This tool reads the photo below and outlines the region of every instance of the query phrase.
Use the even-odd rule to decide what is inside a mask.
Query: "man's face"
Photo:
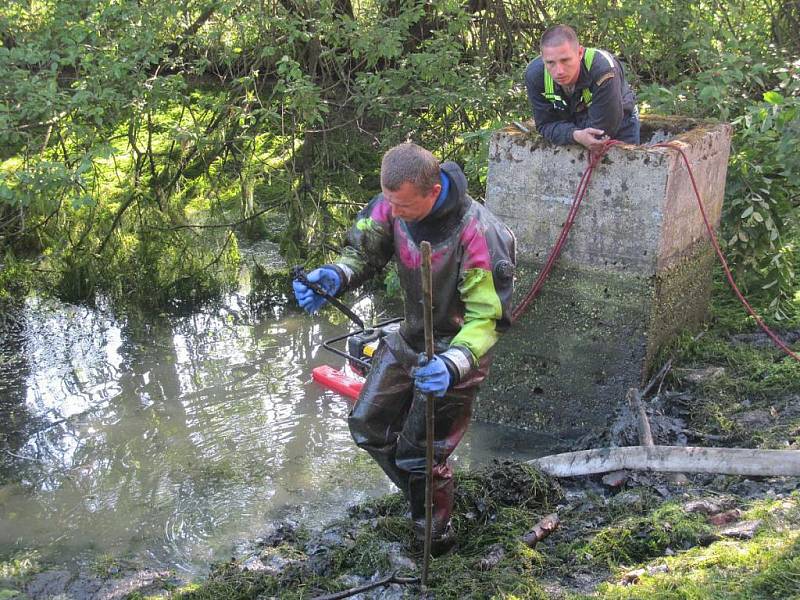
[[[545,46],[541,49],[542,59],[546,68],[556,82],[560,85],[572,85],[577,82],[580,72],[580,67],[584,49],[581,45],[574,46],[569,42],[565,41],[559,45],[553,46]]]
[[[430,212],[441,190],[441,184],[435,184],[428,193],[422,193],[414,183],[404,182],[398,189],[393,191],[382,186],[383,195],[389,203],[392,211],[392,216],[408,222],[418,221],[426,217]]]

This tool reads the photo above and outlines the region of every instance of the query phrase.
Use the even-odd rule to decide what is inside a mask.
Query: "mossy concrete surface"
[[[656,355],[684,329],[694,327],[704,319],[710,294],[714,257],[707,233],[682,157],[672,149],[624,145],[612,147],[594,171],[585,197],[556,267],[535,303],[497,346],[494,371],[480,393],[477,418],[568,435],[606,424],[625,397],[628,387],[643,385],[653,368]],[[557,147],[535,135],[507,129],[496,132],[490,144],[486,205],[509,225],[518,238],[517,301],[528,289],[559,236],[589,156],[580,146]],[[692,168],[712,227],[719,225],[731,132],[730,125],[654,116],[643,121],[644,142],[671,140],[683,149]]]
[[[630,387],[641,387],[654,370],[659,350],[684,328],[701,324],[706,315],[712,282],[707,276],[714,258],[706,244],[697,244],[693,253],[687,253],[682,262],[651,277],[604,272],[597,269],[556,267],[539,297],[498,343],[491,373],[482,387],[475,410],[477,418],[572,437],[587,433],[587,429],[604,428]],[[543,266],[522,262],[519,266],[515,300],[519,302]]]
[[[649,321],[653,281],[645,277],[626,277],[594,270],[555,268],[542,293],[528,311],[498,342],[491,372],[481,389],[476,407],[476,418],[568,436],[585,433],[586,429],[606,426],[608,409],[616,404],[620,390],[639,385],[642,372],[631,368],[647,352],[646,325]],[[519,295],[530,286],[541,267],[522,263],[518,271],[520,284],[516,290]]]

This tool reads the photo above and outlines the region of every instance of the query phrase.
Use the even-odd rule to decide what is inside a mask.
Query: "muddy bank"
[[[354,596],[359,599],[440,598],[574,598],[589,594],[613,597],[650,597],[647,592],[636,595],[637,585],[644,589],[655,581],[681,577],[687,569],[680,561],[702,562],[703,553],[714,555],[724,570],[724,553],[758,555],[773,570],[754,579],[752,566],[740,560],[743,577],[748,578],[747,597],[782,598],[798,574],[797,528],[800,523],[800,501],[796,482],[783,479],[756,481],[732,478],[692,477],[680,483],[658,476],[629,475],[622,481],[593,480],[549,482],[549,490],[543,497],[525,497],[524,487],[514,487],[526,478],[504,476],[510,472],[523,474],[526,468],[514,463],[497,464],[492,475],[461,475],[457,524],[459,544],[449,555],[432,560],[429,591],[423,592],[418,585],[388,584]],[[295,522],[279,524],[273,534],[258,541],[260,546],[243,558],[216,567],[202,586],[176,594],[180,598],[313,598],[369,584],[393,576],[418,577],[421,560],[420,550],[415,546],[401,497],[393,495],[354,509],[348,518],[311,533]],[[561,528],[532,549],[524,542],[524,535],[551,509],[560,514]],[[495,477],[503,483],[487,494],[485,485]],[[736,578],[729,578],[731,597],[735,597]],[[781,578],[776,575],[781,568],[788,569]]]
[[[706,475],[691,476],[681,480],[653,474],[619,473],[611,476],[555,481],[525,464],[505,460],[473,473],[458,473],[458,493],[454,522],[459,542],[452,552],[432,561],[427,593],[416,584],[389,584],[352,596],[361,599],[440,598],[575,598],[590,594],[602,597],[651,597],[645,590],[664,581],[695,577],[699,564],[710,572],[710,581],[715,581],[714,569],[727,571],[724,579],[729,586],[737,585],[737,570],[748,582],[746,598],[779,598],[800,574],[800,493],[797,480],[778,478],[758,480]],[[361,586],[391,577],[418,578],[422,553],[414,539],[403,497],[393,494],[352,507],[347,516],[313,530],[291,517],[275,523],[240,549],[237,558],[214,565],[205,581],[189,584],[167,571],[151,571],[112,561],[76,575],[65,571],[47,571],[34,575],[7,578],[0,588],[1,598],[100,600],[153,598],[208,599],[308,599]],[[560,517],[560,528],[532,548],[524,537],[543,517],[554,512]],[[737,557],[735,566],[725,564],[726,558]],[[758,563],[763,575],[753,578]]]

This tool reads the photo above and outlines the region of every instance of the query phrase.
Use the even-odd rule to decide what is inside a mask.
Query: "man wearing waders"
[[[424,540],[426,463],[425,398],[414,389],[433,396],[435,414],[433,484],[432,555],[448,551],[455,540],[449,523],[454,499],[453,473],[447,461],[468,428],[478,384],[486,377],[491,360],[490,349],[510,324],[516,242],[509,228],[466,193],[466,176],[454,162],[440,163],[428,150],[406,142],[387,151],[381,165],[381,192],[360,212],[348,234],[343,252],[335,264],[326,265],[308,273],[308,279],[335,295],[357,287],[381,271],[394,256],[404,298],[404,320],[399,330],[384,337],[374,354],[366,381],[348,420],[354,442],[368,452],[409,500],[415,534],[420,542]],[[433,324],[435,355],[429,362],[425,359],[420,242],[429,241],[432,247]],[[325,299],[296,279],[293,284],[298,303],[313,314],[325,303]]]
[[[540,42],[541,55],[529,64],[524,75],[528,98],[532,108],[537,129],[543,137],[552,143],[560,145],[578,143],[592,150],[600,147],[606,137],[633,144],[640,144],[640,127],[635,95],[625,79],[623,68],[617,58],[604,50],[582,47],[579,43],[575,31],[567,25],[557,25],[545,31]]]

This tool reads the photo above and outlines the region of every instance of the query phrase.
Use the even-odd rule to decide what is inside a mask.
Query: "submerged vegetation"
[[[351,588],[354,581],[367,580],[376,573],[394,572],[414,577],[421,554],[406,516],[407,504],[400,494],[393,494],[356,507],[348,518],[330,525],[318,536],[303,531],[283,532],[264,542],[258,556],[261,563],[274,564],[276,554],[288,561],[279,573],[242,570],[240,562],[220,564],[205,583],[176,591],[175,598],[191,599],[276,597],[302,599]],[[459,541],[458,551],[433,560],[429,585],[440,598],[475,598],[492,597],[547,598],[535,576],[542,573],[543,557],[518,539],[562,499],[562,489],[553,480],[533,468],[505,461],[478,472],[458,474],[454,525]],[[505,551],[490,571],[477,566],[489,545],[501,543]],[[410,585],[406,591],[409,598],[420,596],[419,585]]]
[[[481,198],[486,170],[486,144],[493,127],[530,116],[521,80],[525,64],[537,54],[537,40],[546,27],[560,21],[575,25],[585,45],[608,48],[623,58],[644,110],[733,121],[735,132],[723,222],[726,251],[750,290],[766,287],[763,307],[779,319],[791,313],[797,255],[800,107],[796,2],[717,3],[713,2],[533,2],[517,0],[469,2],[406,0],[272,0],[254,3],[82,0],[71,2],[10,0],[0,8],[0,202],[1,295],[14,297],[32,284],[71,300],[87,300],[99,293],[153,307],[212,298],[232,285],[240,259],[238,240],[269,238],[278,243],[287,260],[318,261],[335,251],[337,238],[358,207],[377,191],[379,156],[388,147],[410,136],[443,157],[463,162],[474,195]]]

